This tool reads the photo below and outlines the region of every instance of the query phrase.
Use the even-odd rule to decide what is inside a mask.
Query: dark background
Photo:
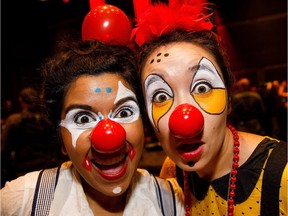
[[[57,51],[57,42],[67,36],[79,37],[82,23],[85,16],[89,11],[89,0],[71,0],[66,3],[62,0],[1,0],[1,94],[2,104],[4,100],[11,100],[16,106],[18,93],[24,87],[29,86],[33,86],[39,89],[41,81],[38,69],[45,58],[50,56]],[[264,82],[275,80],[281,81],[287,78],[287,0],[209,0],[216,5],[221,23],[219,26],[219,31],[222,35],[230,60],[232,70],[237,78],[246,76],[251,79],[253,85],[257,85]],[[111,0],[105,2],[119,7],[132,19],[134,17],[132,0]]]

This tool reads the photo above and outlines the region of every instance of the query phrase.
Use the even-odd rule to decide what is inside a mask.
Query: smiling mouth
[[[96,171],[104,178],[108,180],[115,180],[121,178],[126,172],[129,160],[128,154],[129,156],[130,151],[134,151],[133,148],[127,145],[124,145],[121,149],[113,153],[107,153],[107,154],[96,152],[98,151],[93,150],[93,157],[91,161],[94,166]]]

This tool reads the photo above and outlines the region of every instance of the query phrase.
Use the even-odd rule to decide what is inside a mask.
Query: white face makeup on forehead
[[[139,119],[140,114],[140,110],[138,106],[136,96],[134,92],[124,86],[122,82],[118,80],[118,88],[116,97],[112,105],[116,105],[116,110],[110,110],[107,117],[116,122],[121,123],[130,123],[135,121]],[[65,117],[65,119],[60,122],[60,126],[65,127],[70,133],[72,137],[72,144],[75,149],[76,143],[79,136],[85,131],[94,128],[101,120],[105,118],[103,114],[99,111],[97,114],[90,109],[89,110],[81,108],[75,108],[69,110]],[[111,88],[107,87],[105,93],[109,94],[109,93],[113,92]],[[95,93],[98,93],[102,92],[100,88],[96,88]],[[97,105],[95,105],[95,106],[97,110]],[[97,97],[97,94],[94,95]],[[94,106],[88,105],[92,107]]]
[[[123,98],[132,98],[136,101],[137,101],[136,96],[132,91],[124,86],[121,81],[118,81],[118,92],[116,97],[115,100],[114,104],[118,104],[116,103],[118,102]]]

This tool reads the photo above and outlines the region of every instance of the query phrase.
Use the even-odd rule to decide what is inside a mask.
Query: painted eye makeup
[[[73,128],[74,129],[81,129],[79,130],[87,129],[93,127],[99,122],[101,118],[96,114],[92,112],[86,110],[80,109],[73,109],[68,112],[64,120],[61,121],[60,125],[69,129]]]
[[[164,79],[160,76],[156,74],[152,74],[146,77],[144,84],[146,95],[146,102],[148,114],[150,120],[154,126],[159,132],[159,121],[170,109],[173,104],[174,95],[172,90],[168,83],[164,81]]]
[[[75,124],[79,126],[80,127],[85,127],[85,125],[89,125],[91,122],[95,122],[97,120],[94,115],[90,113],[85,111],[80,111],[82,112],[76,113],[75,117],[74,115],[74,120]]]
[[[199,90],[200,87],[206,86],[210,88],[225,88],[224,82],[223,81],[217,70],[213,64],[212,63],[212,62],[205,58],[202,58],[199,63],[199,66],[192,81],[191,88],[191,92],[193,92],[194,93],[196,89]],[[196,92],[199,93],[197,90]]]
[[[212,87],[210,83],[209,82],[201,81],[199,82],[194,84],[194,86],[192,90],[192,94],[205,94],[211,91],[212,89]]]
[[[88,111],[84,109],[76,108],[77,109],[72,109],[66,114],[65,119],[60,122],[60,126],[64,127],[71,133],[72,139],[72,143],[73,147],[76,147],[76,142],[81,133],[82,133],[86,130],[92,128],[94,128],[97,124],[103,117],[92,112]]]
[[[170,99],[173,98],[173,94],[172,90],[168,84],[158,75],[154,74],[152,74],[147,77],[145,81],[145,85],[146,99],[147,103],[160,103]]]
[[[111,115],[111,119],[119,123],[130,123],[135,121],[139,118],[140,114],[140,110],[138,105],[135,101],[131,100],[129,100],[120,105]]]
[[[201,108],[204,112],[211,114],[218,114],[222,113],[225,109],[227,102],[226,88],[222,79],[216,68],[211,61],[205,58],[202,58],[199,63],[198,68],[193,78],[191,85],[191,94],[195,101]]]
[[[155,93],[152,98],[153,98],[152,101],[154,103],[164,103],[166,101],[171,99],[172,97],[170,94],[163,90],[162,90],[155,92]]]

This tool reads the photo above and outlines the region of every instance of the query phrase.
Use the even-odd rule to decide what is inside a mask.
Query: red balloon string
[[[89,0],[90,5],[90,9],[91,11],[94,7],[95,8],[100,5],[104,5],[105,4],[105,0]]]

